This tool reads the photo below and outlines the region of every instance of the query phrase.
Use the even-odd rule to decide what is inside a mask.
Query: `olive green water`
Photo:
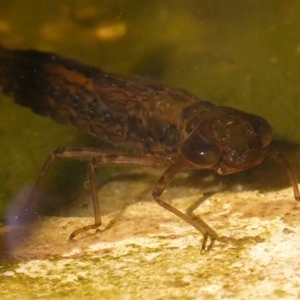
[[[276,139],[298,145],[300,138],[299,124],[300,94],[300,3],[292,1],[274,2],[237,2],[193,1],[165,2],[161,1],[107,2],[11,2],[0,2],[0,43],[11,48],[34,48],[58,53],[112,71],[130,75],[144,76],[176,87],[180,86],[207,100],[217,104],[231,106],[263,116],[272,124]],[[93,145],[93,140],[76,131],[34,114],[27,109],[17,106],[12,100],[0,94],[0,178],[1,182],[0,197],[0,215],[6,215],[7,208],[25,188],[32,185],[46,158],[56,147]],[[60,199],[72,199],[82,190],[85,174],[83,167],[70,164],[55,167],[48,188]],[[55,297],[70,299],[70,292],[76,300],[76,288],[68,281],[66,289],[59,289]],[[33,283],[22,276],[8,289],[12,293],[16,289]],[[88,283],[86,290],[80,290],[80,296],[89,299],[96,297]],[[189,282],[186,276],[167,283],[175,286]],[[34,291],[38,293],[40,287],[49,285],[43,278],[40,285],[39,279],[29,279],[37,283]],[[180,294],[177,299],[197,299],[197,292],[193,297]],[[24,299],[32,299],[33,295],[30,290],[23,293]],[[193,250],[193,265],[198,259],[198,251]],[[10,278],[8,273],[3,282],[9,286]],[[294,164],[294,171],[299,174],[299,164]],[[152,264],[146,268],[151,276]],[[239,256],[232,251],[232,260]],[[210,263],[213,268],[214,259],[210,256]],[[48,298],[54,297],[50,288]],[[138,275],[134,280],[133,287],[139,279]],[[168,255],[168,264],[173,262]],[[137,271],[142,266],[137,262]],[[148,287],[145,280],[144,292]],[[298,151],[292,156],[298,158]],[[110,176],[104,173],[104,180]],[[126,285],[123,276],[120,281]],[[84,283],[84,275],[80,280]],[[259,277],[259,272],[254,275]]]
[[[299,87],[300,69],[300,28],[299,24],[300,6],[298,2],[164,2],[82,2],[77,3],[65,2],[61,3],[53,2],[31,3],[13,2],[0,4],[0,43],[15,48],[34,48],[55,52],[116,72],[132,75],[144,76],[176,87],[180,86],[207,100],[223,105],[231,106],[263,116],[272,124],[277,139],[298,143],[300,138],[298,123],[300,91]],[[71,129],[61,126],[50,120],[38,116],[25,109],[14,104],[12,100],[0,95],[1,103],[0,119],[1,153],[0,162],[2,187],[0,194],[2,214],[7,204],[20,189],[31,185],[47,156],[57,147],[77,145],[91,145],[91,140]],[[77,178],[69,179],[67,172],[60,181],[66,181],[66,186],[70,186]]]

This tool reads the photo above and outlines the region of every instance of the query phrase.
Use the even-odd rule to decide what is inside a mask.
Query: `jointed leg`
[[[291,184],[293,188],[294,193],[294,197],[296,201],[300,201],[300,194],[298,186],[295,175],[290,166],[288,162],[282,154],[277,152],[275,153],[269,152],[271,153],[267,153],[269,156],[278,161],[282,163],[285,167],[289,177]]]
[[[174,207],[160,198],[166,187],[178,172],[184,168],[185,162],[181,159],[180,159],[169,167],[163,174],[158,181],[155,186],[153,190],[152,194],[155,200],[158,204],[171,212],[191,225],[195,228],[200,232],[201,232],[204,237],[202,244],[202,251],[206,250],[209,251],[212,247],[216,238],[216,233],[201,219],[202,224],[195,221],[191,218]],[[211,241],[207,248],[206,247],[208,237],[210,237]]]
[[[27,220],[29,215],[35,210],[36,202],[36,191],[38,190],[43,179],[49,170],[53,162],[57,158],[68,158],[80,160],[86,160],[90,162],[88,172],[92,200],[94,212],[94,224],[88,225],[75,231],[70,235],[70,239],[72,239],[79,234],[87,230],[98,228],[101,224],[101,213],[98,198],[98,191],[94,171],[95,167],[109,165],[145,166],[146,167],[162,167],[168,165],[166,161],[160,157],[113,154],[98,149],[88,148],[58,148],[48,157],[32,190],[25,205],[16,219],[23,221]]]
[[[97,229],[101,224],[101,213],[98,198],[98,192],[95,178],[94,169],[100,166],[116,165],[125,166],[123,165],[131,166],[154,167],[152,168],[163,167],[168,167],[156,184],[153,190],[152,194],[155,200],[158,204],[171,212],[191,225],[204,235],[202,246],[202,250],[206,250],[206,244],[209,236],[212,242],[208,245],[207,250],[211,249],[215,240],[216,233],[202,220],[202,224],[197,222],[160,198],[166,187],[178,172],[180,172],[185,166],[185,161],[181,158],[172,163],[165,160],[164,158],[152,156],[141,156],[125,154],[112,154],[98,149],[86,148],[59,148],[50,155],[46,161],[25,206],[18,217],[22,219],[24,215],[34,207],[35,201],[35,192],[39,187],[43,178],[50,168],[55,158],[69,158],[81,160],[86,160],[90,162],[88,174],[89,178],[91,194],[94,211],[94,224],[88,225],[75,231],[70,235],[70,239],[72,239],[79,234],[90,229]]]
[[[92,229],[96,229],[101,226],[101,216],[100,205],[98,200],[97,187],[94,170],[94,167],[92,163],[89,166],[88,173],[91,195],[93,206],[95,223],[94,224],[85,226],[72,232],[69,238],[70,239],[72,239],[79,234],[85,231]]]

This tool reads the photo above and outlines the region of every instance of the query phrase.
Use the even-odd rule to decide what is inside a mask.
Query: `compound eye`
[[[222,154],[220,148],[217,146],[205,136],[201,132],[200,126],[198,126],[182,143],[180,151],[185,160],[186,160],[193,165],[199,168],[203,169],[210,168],[217,165],[221,159]]]

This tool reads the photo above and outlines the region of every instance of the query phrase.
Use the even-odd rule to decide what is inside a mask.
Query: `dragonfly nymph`
[[[236,173],[260,164],[268,152],[266,148],[272,139],[272,130],[270,125],[264,118],[229,107],[218,106],[202,100],[179,88],[172,88],[165,85],[138,78],[134,78],[108,72],[56,54],[32,50],[13,50],[0,46],[0,84],[3,94],[13,97],[16,103],[29,108],[37,114],[50,117],[60,123],[69,125],[98,139],[105,140],[116,146],[133,150],[133,154],[109,152],[101,149],[89,148],[58,148],[49,156],[23,209],[17,217],[21,220],[32,207],[34,202],[34,192],[39,186],[55,158],[70,158],[89,161],[88,175],[94,211],[94,223],[74,231],[70,236],[71,239],[84,231],[98,228],[101,224],[101,217],[94,171],[98,166],[119,165],[160,168],[166,168],[154,187],[152,194],[156,202],[194,227],[204,236],[202,250],[209,250],[217,237],[212,229],[203,222],[204,226],[162,199],[162,193],[177,173],[185,169],[212,169],[221,175]],[[277,159],[285,165],[293,187],[295,200],[300,201],[300,194],[295,177],[288,163],[282,155],[276,154]],[[206,245],[209,237],[211,242]]]

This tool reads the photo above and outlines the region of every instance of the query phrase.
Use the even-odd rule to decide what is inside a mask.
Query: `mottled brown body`
[[[101,224],[101,217],[94,171],[96,167],[107,165],[125,165],[151,167],[166,167],[165,171],[155,185],[152,194],[157,203],[195,227],[204,237],[202,249],[206,248],[207,238],[211,237],[210,249],[216,237],[215,232],[205,223],[200,224],[160,198],[168,183],[184,168],[201,169],[213,169],[219,174],[224,175],[239,172],[259,164],[265,158],[266,148],[272,138],[272,130],[268,122],[261,117],[228,107],[216,106],[209,102],[201,100],[181,89],[171,88],[165,85],[111,73],[52,53],[46,53],[34,50],[11,50],[0,46],[0,85],[4,94],[13,96],[16,103],[28,107],[37,114],[48,116],[63,124],[70,125],[99,139],[105,139],[114,145],[133,150],[134,154],[118,153],[109,153],[100,149],[82,148],[58,148],[48,158],[35,185],[34,190],[38,188],[43,177],[55,158],[86,159],[89,163],[89,178],[94,209],[95,223],[72,232],[70,239],[86,230],[98,228]],[[294,175],[285,159],[277,153],[276,157],[285,164],[293,186],[296,201],[300,199],[300,195]],[[34,193],[32,192],[24,208],[17,217],[22,219],[27,212],[34,206]]]
[[[152,83],[142,79],[132,78],[103,71],[97,68],[85,65],[77,61],[60,57],[55,54],[41,52],[33,50],[11,50],[0,48],[0,83],[3,87],[3,93],[14,96],[16,103],[29,107],[36,113],[50,117],[61,123],[70,125],[99,139],[104,139],[118,146],[137,149],[143,154],[152,153],[164,154],[177,152],[177,145],[185,134],[184,129],[185,117],[190,118],[190,114],[186,116],[183,109],[196,101],[203,106],[203,110],[213,109],[214,105],[200,100],[181,89],[174,89],[162,84]]]

